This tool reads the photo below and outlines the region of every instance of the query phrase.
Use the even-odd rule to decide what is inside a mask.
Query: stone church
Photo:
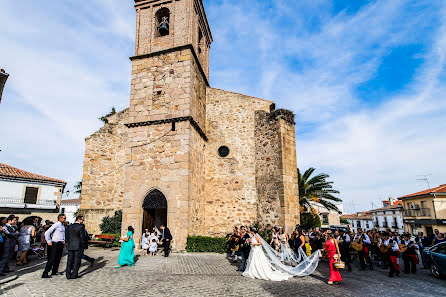
[[[123,212],[122,234],[130,224],[135,228],[135,243],[139,243],[143,229],[166,224],[173,233],[173,249],[184,250],[188,235],[224,236],[236,225],[251,225],[259,221],[263,226],[282,225],[289,233],[299,221],[294,115],[288,110],[275,109],[275,104],[271,101],[209,87],[209,51],[213,39],[203,5],[202,0],[135,0],[136,16],[135,55],[130,58],[132,65],[129,108],[107,117],[108,123],[86,139],[80,211],[86,217],[87,229],[91,233],[100,234],[99,225],[104,217],[119,209]]]

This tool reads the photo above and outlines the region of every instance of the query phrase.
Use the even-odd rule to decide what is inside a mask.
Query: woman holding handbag
[[[341,257],[338,244],[336,239],[335,239],[333,234],[329,229],[327,232],[327,239],[325,245],[325,250],[326,250],[330,265],[330,277],[328,283],[328,284],[332,286],[333,282],[340,282],[342,279],[339,271],[340,270],[335,267],[335,262],[338,261]]]

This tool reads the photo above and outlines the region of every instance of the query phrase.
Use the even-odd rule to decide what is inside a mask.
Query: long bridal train
[[[246,277],[256,278],[265,280],[280,281],[286,280],[295,276],[306,276],[312,274],[317,267],[321,253],[318,250],[309,257],[300,249],[298,255],[288,248],[285,252],[289,256],[284,264],[282,263],[283,259],[267,242],[257,234],[251,238],[252,246],[245,272],[242,275]],[[261,245],[258,245],[260,239]]]

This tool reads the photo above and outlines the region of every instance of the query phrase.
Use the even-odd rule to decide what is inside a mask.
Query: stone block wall
[[[258,195],[258,221],[264,225],[270,227],[276,225],[284,226],[286,231],[290,233],[299,221],[299,212],[297,174],[297,166],[295,144],[294,120],[290,118],[288,113],[282,114],[281,110],[272,112],[256,111],[256,131],[255,135],[256,143],[256,183]]]
[[[205,186],[206,198],[204,222],[197,231],[202,234],[206,234],[210,236],[221,236],[227,234],[234,225],[252,225],[257,219],[257,202],[258,196],[256,186],[255,110],[268,110],[272,102],[244,95],[207,87],[206,114],[206,129],[209,140],[206,146],[206,171]],[[229,146],[230,156],[223,158],[218,155],[218,148],[223,145]]]
[[[283,195],[283,199],[284,203],[283,215],[284,221],[283,225],[287,234],[293,231],[296,224],[300,223],[300,215],[299,194],[298,187],[297,164],[294,121],[293,121],[285,116],[278,116],[280,131],[282,162]]]
[[[283,197],[284,190],[282,176],[282,161],[280,133],[280,122],[268,112],[264,111],[257,111],[255,120],[256,126],[255,132],[256,166],[256,187],[259,198],[258,201],[258,207],[257,220],[262,223],[265,227],[271,227],[277,224],[281,226],[284,222],[283,217],[284,202]]]
[[[89,232],[96,234],[100,233],[99,224],[103,217],[121,208],[123,199],[124,188],[123,167],[126,162],[125,154],[127,143],[127,129],[124,125],[127,119],[128,114],[128,110],[126,109],[108,118],[109,123],[104,125],[100,130],[93,134],[85,140],[86,144],[83,171],[80,213],[86,216],[86,227]]]
[[[182,50],[150,57],[133,60],[132,69],[132,75],[130,96],[129,119],[129,123],[148,121],[159,120],[170,118],[187,116],[191,115],[191,94],[192,80],[191,76],[194,69],[192,66],[193,57],[190,49]]]
[[[129,128],[129,141],[126,153],[128,159],[131,160],[131,164],[124,169],[125,181],[123,208],[123,218],[122,233],[125,234],[129,224],[135,228],[135,241],[138,245],[141,238],[143,218],[143,200],[152,189],[159,189],[165,196],[168,204],[167,225],[171,231],[174,238],[173,248],[184,249],[188,227],[190,154],[190,143],[191,133],[196,133],[188,122],[178,122],[175,131],[171,131],[171,124],[166,124]]]

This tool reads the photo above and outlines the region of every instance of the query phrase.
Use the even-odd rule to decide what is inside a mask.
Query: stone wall
[[[293,231],[295,227],[300,221],[299,193],[298,190],[297,163],[296,151],[295,132],[294,121],[290,122],[286,117],[278,116],[278,119],[280,127],[282,162],[282,175],[284,191],[283,192],[284,209],[284,224],[285,230],[289,233]]]
[[[190,49],[183,50],[162,54],[156,56],[133,60],[132,69],[132,75],[130,96],[129,119],[130,123],[165,119],[170,118],[187,116],[191,115],[191,75],[193,70],[192,63],[193,57]]]
[[[290,120],[289,114],[286,116],[279,110],[271,113],[263,111],[256,111],[256,129],[255,133],[256,145],[256,183],[258,195],[258,221],[264,225],[270,227],[276,225],[284,226],[287,232],[292,232],[293,228],[299,221],[298,187],[297,184],[297,167],[294,132],[294,122]]]
[[[271,117],[269,112],[263,111],[257,111],[255,121],[256,125],[255,134],[256,164],[256,187],[259,198],[258,207],[257,220],[267,227],[273,226],[277,224],[281,226],[284,222],[283,217],[283,210],[284,206],[283,195],[284,190],[282,176],[282,161],[280,133],[280,123],[275,117]]]
[[[103,217],[117,210],[122,208],[123,195],[124,189],[123,167],[126,162],[125,154],[127,142],[127,132],[128,128],[124,126],[128,115],[128,110],[126,109],[108,118],[109,123],[104,125],[100,130],[93,134],[85,140],[85,152],[82,183],[82,187],[80,211],[86,218],[86,227],[89,232],[96,234],[100,233],[99,225]]]
[[[125,234],[129,224],[135,228],[135,241],[138,245],[141,237],[143,218],[143,199],[153,189],[159,189],[165,196],[168,204],[167,225],[170,229],[174,238],[173,248],[184,249],[188,227],[189,195],[190,145],[191,133],[196,133],[189,122],[178,122],[175,131],[171,130],[171,124],[165,124],[130,128],[128,148],[126,154],[131,164],[124,169],[125,180],[122,233]]]
[[[221,236],[227,234],[234,225],[252,225],[257,219],[256,165],[255,136],[255,110],[268,110],[273,102],[244,95],[207,87],[206,116],[206,129],[209,140],[206,146],[206,206],[204,222],[198,232],[212,236]],[[230,156],[223,158],[218,155],[218,148],[223,145],[229,146]]]

